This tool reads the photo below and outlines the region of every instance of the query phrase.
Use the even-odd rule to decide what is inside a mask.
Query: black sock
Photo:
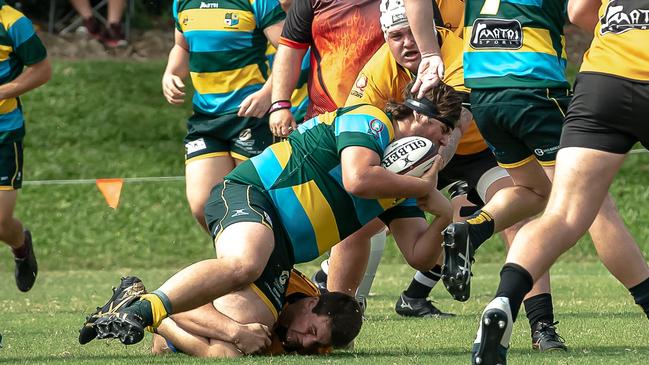
[[[20,259],[24,259],[28,254],[28,248],[26,244],[23,244],[23,245],[17,248],[12,248],[12,250],[14,257]]]
[[[412,298],[427,298],[433,288],[441,278],[441,266],[437,264],[434,268],[426,272],[418,271],[415,276],[412,280],[409,286],[404,293],[405,296]]]
[[[134,314],[141,318],[145,327],[153,324],[153,318],[152,307],[151,303],[147,300],[140,300],[138,299],[129,306],[123,309],[123,311],[130,314]]]
[[[469,225],[469,236],[473,249],[477,251],[477,248],[494,234],[494,230],[495,228],[493,219],[489,213],[483,210],[479,210],[475,213],[468,219],[466,221]]]
[[[647,317],[649,318],[649,277],[639,284],[629,289],[630,292],[634,299],[635,303],[639,305],[643,310]]]
[[[519,265],[512,263],[507,263],[502,267],[500,274],[501,280],[495,297],[505,297],[509,299],[513,319],[515,322],[524,297],[531,289],[533,285],[533,279],[530,273],[526,269]]]
[[[314,279],[319,282],[324,282],[326,285],[327,279],[327,275],[324,271],[324,270],[321,269],[317,271],[314,276]]]
[[[531,298],[524,300],[525,309],[530,326],[533,331],[537,322],[554,323],[553,307],[551,293],[542,293],[544,294],[539,294]]]

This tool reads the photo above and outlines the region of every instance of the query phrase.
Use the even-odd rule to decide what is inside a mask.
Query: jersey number
[[[485,0],[485,1],[481,10],[480,14],[491,15],[495,15],[498,13],[499,7],[501,0]]]

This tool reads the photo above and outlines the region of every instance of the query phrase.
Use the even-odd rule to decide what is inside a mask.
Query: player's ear
[[[305,307],[308,312],[312,312],[314,307],[318,304],[319,300],[319,297],[308,297],[304,299],[305,303]]]

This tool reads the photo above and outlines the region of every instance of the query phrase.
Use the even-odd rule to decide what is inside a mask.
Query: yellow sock
[[[140,300],[144,300],[148,301],[151,305],[152,321],[152,327],[157,327],[164,318],[168,317],[167,311],[161,299],[157,295],[153,294],[145,294],[141,296]]]

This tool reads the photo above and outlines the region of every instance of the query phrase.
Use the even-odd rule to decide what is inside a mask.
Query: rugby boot
[[[15,265],[15,281],[17,286],[20,291],[25,292],[29,291],[35,283],[38,271],[38,267],[33,247],[31,232],[27,228],[24,232],[24,244],[27,251],[27,256],[20,258],[14,257]]]
[[[449,317],[454,317],[456,314],[442,312],[442,311],[433,305],[432,301],[428,300],[425,298],[411,298],[402,293],[396,303],[395,308],[396,313],[402,316],[409,317],[417,317],[421,318],[426,317],[444,318]]]
[[[472,350],[472,365],[506,365],[506,357],[513,326],[513,320],[508,298],[502,297],[497,297],[490,302],[483,312],[480,320],[480,324]]]
[[[79,343],[83,345],[91,341],[97,337],[97,331],[95,327],[95,322],[99,318],[107,313],[117,310],[129,304],[140,296],[146,293],[144,285],[140,279],[134,276],[129,276],[127,277],[122,277],[120,285],[117,288],[113,287],[113,296],[101,307],[97,307],[96,311],[87,317],[85,322],[80,330],[79,339]]]
[[[321,269],[319,269],[319,270],[315,272],[311,278],[311,281],[317,286],[321,293],[323,293],[327,292],[327,274]]]
[[[94,324],[97,334],[97,339],[106,339],[117,338],[125,345],[132,345],[140,342],[144,337],[145,327],[144,320],[138,315],[125,310],[128,305],[140,298],[138,296],[127,297],[128,303],[118,310],[107,313],[99,317]]]
[[[474,250],[469,238],[468,230],[470,226],[464,222],[450,224],[442,233],[444,241],[443,245],[444,253],[444,264],[442,268],[442,280],[447,290],[452,296],[456,300],[463,302],[469,299],[470,294],[471,266],[474,260]]]
[[[533,328],[532,337],[532,348],[540,351],[540,352],[560,350],[567,351],[567,347],[565,344],[565,340],[557,333],[556,326],[559,322],[558,321],[553,323],[545,322],[537,322]]]

